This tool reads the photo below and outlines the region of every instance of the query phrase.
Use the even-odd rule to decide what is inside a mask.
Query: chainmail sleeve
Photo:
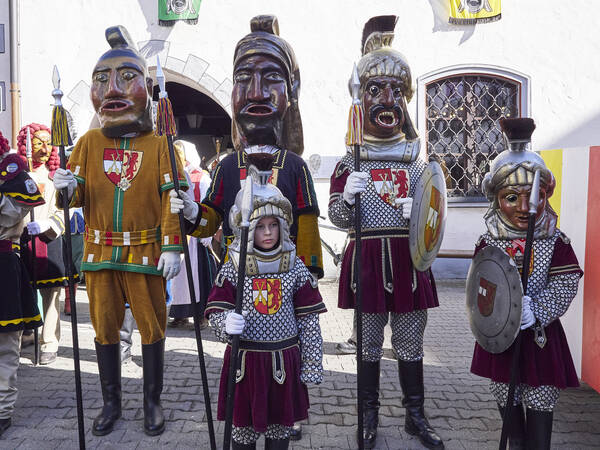
[[[564,315],[571,303],[577,293],[580,275],[576,273],[571,273],[550,277],[546,286],[533,300],[531,305],[534,315],[541,325],[545,327],[555,320]]]
[[[328,215],[331,222],[339,228],[348,229],[353,225],[354,219],[354,208],[344,201],[343,194],[347,178],[351,172],[345,156],[337,165],[331,177],[330,192],[330,196],[328,210]]]
[[[301,357],[301,370],[300,379],[305,384],[311,383],[320,384],[323,379],[323,368],[322,361],[323,355],[322,344],[323,344],[318,314],[316,312],[298,317],[297,322],[299,333]]]
[[[219,311],[209,315],[209,321],[212,328],[218,340],[225,343],[229,342],[229,335],[225,331],[225,320],[227,315],[229,311]]]

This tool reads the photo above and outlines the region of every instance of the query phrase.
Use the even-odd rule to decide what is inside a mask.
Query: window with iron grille
[[[493,74],[477,73],[463,73],[436,79],[424,83],[425,99],[425,130],[421,129],[425,136],[428,155],[439,161],[446,175],[448,197],[450,201],[475,201],[484,200],[480,185],[484,175],[489,169],[489,163],[503,148],[503,140],[498,121],[502,117],[517,117],[521,115],[521,85],[518,81]]]

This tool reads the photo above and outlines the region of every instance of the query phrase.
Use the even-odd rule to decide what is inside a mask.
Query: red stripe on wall
[[[584,305],[583,312],[582,379],[596,390],[600,392],[600,234],[597,227],[600,222],[600,176],[600,146],[590,147],[589,170],[588,201],[585,265]]]

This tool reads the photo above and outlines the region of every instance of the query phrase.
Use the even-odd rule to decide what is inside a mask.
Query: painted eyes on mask
[[[270,71],[263,74],[263,79],[276,82],[285,81],[284,75],[277,71]],[[247,71],[239,71],[234,76],[234,82],[246,82],[250,81],[251,77],[251,73]]]
[[[93,75],[93,82],[105,83],[109,81],[110,77],[109,72],[98,72]],[[137,77],[138,73],[134,71],[130,70],[122,70],[119,74],[120,78],[126,81],[130,81]]]
[[[516,194],[509,194],[505,196],[505,198],[508,202],[513,203],[517,202],[518,198],[518,195]]]
[[[378,86],[376,84],[372,84],[367,87],[368,92],[371,97],[375,97],[379,95],[381,93],[382,89]],[[392,91],[393,97],[396,99],[402,97],[402,89],[399,87],[394,87]]]

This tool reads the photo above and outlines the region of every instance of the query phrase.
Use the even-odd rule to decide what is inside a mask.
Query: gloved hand
[[[395,201],[396,205],[401,205],[402,207],[402,214],[403,218],[409,220],[411,216],[412,209],[413,199],[412,197],[407,197],[405,198],[397,198]]]
[[[38,235],[50,229],[51,225],[49,220],[44,219],[39,221],[29,222],[27,225],[28,234],[33,236],[34,235]]]
[[[161,253],[157,266],[157,270],[162,272],[163,277],[167,280],[169,280],[176,276],[179,273],[181,265],[180,258],[180,253],[176,251],[166,251]]]
[[[225,325],[225,330],[227,334],[232,335],[239,335],[243,332],[245,325],[245,317],[249,313],[246,311],[242,311],[242,314],[238,314],[231,310],[226,316]]]
[[[59,190],[67,188],[67,193],[70,200],[76,187],[77,183],[73,174],[70,170],[60,168],[54,173],[53,183],[56,189]]]
[[[527,295],[523,296],[522,305],[521,327],[521,331],[530,327],[535,324],[535,317],[531,308],[531,298]]]
[[[343,194],[343,198],[348,204],[353,205],[355,204],[355,195],[363,192],[366,190],[369,174],[365,172],[352,172],[348,177],[345,185]]]
[[[182,211],[185,218],[189,221],[194,222],[198,215],[199,210],[199,206],[193,199],[193,198],[184,191],[180,190],[178,192],[178,196],[175,190],[171,190],[169,194],[170,198],[170,205],[171,213],[177,214]]]

